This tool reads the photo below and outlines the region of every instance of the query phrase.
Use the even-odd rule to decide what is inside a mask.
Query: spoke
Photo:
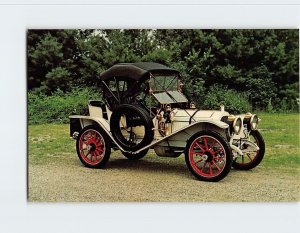
[[[253,160],[248,153],[247,156],[250,160],[252,163],[253,161]]]
[[[208,162],[205,162],[201,170],[202,173],[203,171],[203,170],[205,167],[207,163]]]
[[[201,145],[196,141],[195,143],[199,149],[200,148],[204,153],[205,151]]]
[[[223,151],[223,148],[220,148],[220,149],[212,153],[217,154],[222,151]]]
[[[200,162],[204,160],[202,158],[200,159],[193,164],[194,165],[198,164]]]
[[[98,146],[96,150],[100,152],[103,152],[103,149],[100,148],[100,145],[99,148]]]
[[[213,173],[212,170],[212,166],[210,162],[209,165],[210,175],[214,174]]]
[[[215,139],[212,145],[211,144],[211,149],[213,149],[213,148],[217,142]]]
[[[209,150],[206,137],[203,137],[203,139],[205,146],[206,150]]]
[[[203,154],[204,153],[192,151],[192,154],[201,155],[202,157]]]
[[[131,127],[130,130],[130,141],[133,142],[133,127]]]
[[[102,159],[104,157],[103,153],[99,153],[99,155]]]
[[[95,151],[96,156],[96,160],[97,160],[97,156],[101,157],[99,159],[99,160],[103,157],[99,152]]]
[[[84,156],[87,157],[90,153],[90,151],[88,151],[88,153]]]
[[[216,158],[220,161],[224,161],[224,157],[218,157]]]
[[[215,161],[214,160],[212,161],[215,166],[218,170],[219,171],[222,169],[217,165]]]

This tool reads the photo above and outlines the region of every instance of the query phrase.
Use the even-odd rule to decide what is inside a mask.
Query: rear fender
[[[94,125],[98,126],[103,129],[109,138],[118,146],[120,150],[124,151],[116,142],[112,136],[110,132],[110,126],[108,122],[103,118],[99,117],[85,116],[78,115],[74,115],[69,117],[70,119],[70,137],[76,138],[81,130],[85,127],[89,125]]]

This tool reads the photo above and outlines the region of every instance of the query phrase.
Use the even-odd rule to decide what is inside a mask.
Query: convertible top
[[[150,62],[138,62],[136,63],[120,63],[112,66],[112,67],[105,71],[100,74],[100,79],[103,81],[109,80],[112,78],[124,77],[133,79],[139,81],[145,79],[149,76],[150,72],[168,75],[174,75],[179,74],[179,71],[173,69],[161,64]]]

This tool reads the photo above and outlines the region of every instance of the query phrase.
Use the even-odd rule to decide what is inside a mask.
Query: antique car
[[[151,62],[140,62],[136,63],[125,63],[117,64],[100,74],[100,82],[104,101],[90,100],[88,104],[89,116],[75,115],[70,116],[70,136],[76,139],[76,148],[79,159],[86,166],[92,168],[104,168],[110,157],[111,149],[120,151],[128,159],[135,160],[143,158],[151,148],[160,157],[178,157],[184,153],[187,167],[196,178],[203,181],[219,181],[227,175],[232,167],[242,170],[246,170],[254,168],[262,161],[265,150],[264,140],[257,128],[260,119],[255,114],[247,113],[239,115],[232,115],[225,111],[224,106],[220,106],[220,110],[197,110],[182,92],[182,85],[178,71],[160,64]]]

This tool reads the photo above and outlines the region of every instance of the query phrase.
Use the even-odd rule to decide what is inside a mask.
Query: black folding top
[[[147,77],[148,76],[150,72],[168,75],[174,75],[180,73],[176,70],[168,67],[164,65],[158,63],[148,62],[139,62],[137,63],[120,63],[112,66],[112,67],[105,71],[100,74],[100,79],[104,81],[108,80],[114,77],[118,78],[119,77],[124,77],[131,78],[137,80],[137,81]]]

